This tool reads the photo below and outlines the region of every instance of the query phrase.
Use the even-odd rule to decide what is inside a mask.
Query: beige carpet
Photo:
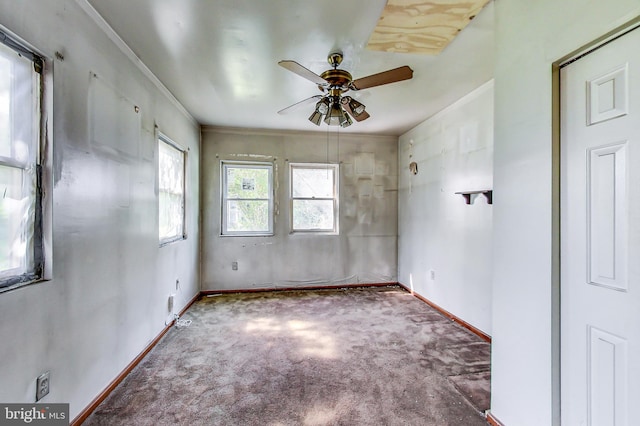
[[[202,298],[182,317],[193,321],[189,327],[173,328],[86,421],[85,425],[443,425],[470,426],[487,424],[480,412],[488,408],[490,345],[398,287],[361,289],[280,292],[226,295]]]

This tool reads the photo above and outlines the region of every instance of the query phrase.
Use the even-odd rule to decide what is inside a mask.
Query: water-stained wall
[[[334,127],[327,133],[276,132],[205,128],[202,135],[201,203],[202,207],[202,290],[213,290],[272,288],[390,282],[397,282],[397,137],[338,134]],[[220,160],[270,161],[274,163],[275,196],[276,206],[274,235],[266,237],[221,236]],[[339,190],[339,235],[291,234],[288,192],[288,165],[292,163],[340,163]],[[232,270],[232,262],[238,262],[238,270]]]
[[[94,399],[145,347],[164,328],[168,313],[168,294],[176,293],[176,310],[180,310],[199,290],[198,261],[199,126],[136,66],[80,6],[75,0],[0,2],[0,25],[32,45],[47,58],[47,74],[49,82],[44,91],[54,99],[47,110],[47,153],[45,163],[45,215],[47,219],[47,264],[50,280],[0,294],[0,402],[35,402],[36,376],[50,370],[50,393],[40,402],[69,403],[72,419]],[[187,239],[162,247],[158,243],[158,209],[156,127],[187,150],[186,207]]]
[[[492,266],[492,219],[493,207],[483,194],[471,195],[472,204],[466,204],[464,197],[456,192],[492,189],[493,175],[493,82],[489,82],[400,137],[399,152],[399,281],[443,308],[485,332],[491,335]],[[417,165],[417,174],[412,173],[408,165],[414,161]]]

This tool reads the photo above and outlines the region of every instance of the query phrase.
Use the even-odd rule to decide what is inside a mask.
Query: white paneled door
[[[623,426],[640,425],[640,29],[636,29],[603,46],[561,69],[561,399],[562,426]]]

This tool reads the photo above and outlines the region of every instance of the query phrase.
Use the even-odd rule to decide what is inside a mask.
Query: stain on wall
[[[271,288],[389,282],[397,282],[397,137],[347,135],[308,133],[259,132],[214,128],[204,128],[203,132],[201,180],[202,184],[202,290],[217,290]],[[220,236],[220,164],[221,160],[273,161],[274,166],[276,212],[273,236],[261,237]],[[339,163],[339,235],[290,234],[289,184],[288,163]],[[232,262],[238,262],[238,270],[232,270]]]

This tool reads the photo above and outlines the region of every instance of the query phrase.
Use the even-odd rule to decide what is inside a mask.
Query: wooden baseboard
[[[213,290],[209,290],[201,291],[201,295],[205,296],[209,295],[224,294],[247,293],[254,293],[267,292],[305,290],[305,291],[312,290],[333,290],[347,288],[358,288],[377,287],[398,286],[398,282],[386,282],[384,283],[372,283],[352,284],[348,284],[328,286],[315,286],[293,287],[264,288],[248,289],[235,289]]]
[[[486,418],[488,423],[493,426],[503,426],[505,425],[496,418],[493,415],[489,410],[486,414]]]
[[[93,412],[125,378],[144,358],[159,341],[170,329],[174,325],[175,319],[163,329],[143,350],[139,355],[135,357],[115,379],[83,410],[76,416],[70,424],[72,426],[80,426]],[[183,315],[192,304],[202,296],[198,292],[187,304],[180,312],[179,315]]]
[[[401,283],[398,283],[399,286],[403,288],[414,296],[438,311],[445,316],[477,335],[484,340],[491,343],[492,339],[490,335],[487,334],[481,330],[468,323],[455,315],[447,311],[431,301],[419,294],[413,291],[409,288]]]

